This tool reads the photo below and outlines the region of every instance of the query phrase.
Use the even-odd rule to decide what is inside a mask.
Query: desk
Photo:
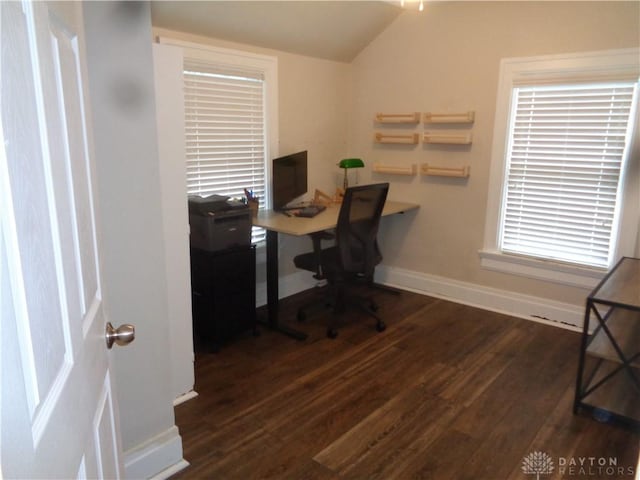
[[[324,211],[312,218],[290,217],[282,213],[270,210],[266,211],[259,211],[258,216],[253,219],[253,225],[261,227],[266,229],[267,283],[267,292],[268,326],[292,337],[301,340],[305,340],[308,335],[280,324],[278,317],[279,285],[278,262],[278,234],[282,233],[295,236],[302,236],[334,228],[336,228],[340,205],[329,207]],[[419,204],[387,200],[381,216],[396,214],[419,208]]]

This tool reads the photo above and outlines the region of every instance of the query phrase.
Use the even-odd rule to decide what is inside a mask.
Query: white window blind
[[[184,58],[186,160],[187,164],[187,193],[204,196],[215,194],[243,198],[245,188],[260,198],[262,208],[266,197],[265,185],[266,171],[266,150],[265,83],[261,72],[232,68]],[[252,237],[254,244],[264,238],[264,230],[254,227]]]
[[[504,202],[501,221],[501,251],[591,266],[605,267],[609,265],[615,238],[622,169],[629,137],[632,107],[634,103],[635,83],[608,83],[606,84],[519,87],[514,88],[510,125]]]

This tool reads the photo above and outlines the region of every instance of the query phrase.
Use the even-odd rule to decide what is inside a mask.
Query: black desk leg
[[[267,230],[266,234],[267,260],[267,299],[268,321],[265,325],[272,329],[289,336],[298,340],[306,340],[308,335],[304,333],[279,324],[279,288],[278,284],[279,280],[278,263],[278,232]]]

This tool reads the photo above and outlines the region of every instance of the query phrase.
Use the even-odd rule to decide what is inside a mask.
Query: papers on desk
[[[326,210],[326,206],[322,205],[310,205],[299,209],[287,210],[283,212],[288,216],[292,216],[310,218],[314,217],[323,211]]]

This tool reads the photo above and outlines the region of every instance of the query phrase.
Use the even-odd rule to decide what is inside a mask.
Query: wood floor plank
[[[349,468],[353,468],[367,456],[382,456],[389,444],[394,445],[397,441],[394,435],[398,432],[403,433],[404,425],[427,421],[443,412],[449,404],[434,397],[425,383],[417,382],[412,388],[407,389],[379,408],[375,410],[355,427],[349,430],[327,448],[320,452],[313,459],[335,471],[342,472]],[[448,366],[442,364],[438,364],[431,367],[424,375],[424,380],[442,376],[440,372],[450,373]]]
[[[470,452],[474,452],[479,447],[480,441],[456,430],[447,428],[432,442],[427,450],[412,457],[413,462],[404,469],[393,472],[393,476],[399,480],[410,479],[419,479],[456,480],[461,477],[461,473],[466,467],[466,455]]]
[[[564,389],[574,378],[574,369],[566,368],[573,351],[570,347],[574,337],[567,332],[555,332],[548,329],[538,329],[535,333],[533,339],[522,351],[484,394],[487,401],[483,402],[479,400],[470,406],[467,412],[473,412],[473,420],[482,419],[470,425],[483,432],[483,445],[468,459],[468,469],[460,477],[461,479],[484,478],[494,474],[498,478],[507,478],[513,469],[513,465],[521,463],[523,450],[530,444],[549,414],[561,399]],[[456,427],[471,434],[469,430],[465,430],[463,424],[466,419],[464,415],[456,423]],[[559,348],[553,349],[547,348],[552,339],[557,343]],[[508,395],[513,401],[509,401],[501,395]],[[500,457],[496,458],[495,452],[500,451]]]
[[[313,457],[316,461],[339,473],[345,478],[356,478],[379,479],[392,478],[395,473],[405,469],[406,464],[412,462],[420,451],[425,451],[431,443],[446,427],[452,417],[457,413],[452,405],[436,397],[432,397],[423,389],[416,387],[376,412],[360,425],[337,441],[328,449]]]
[[[511,363],[477,399],[456,422],[455,427],[461,431],[471,434],[486,434],[502,421],[508,411],[507,407],[513,404],[524,404],[532,408],[541,403],[540,395],[544,399],[558,393],[553,390],[555,380],[561,372],[565,375],[563,386],[570,382],[574,374],[572,368],[567,368],[567,364],[574,355],[569,340],[574,337],[568,332],[547,327],[543,327],[527,340]],[[548,348],[552,342],[558,343],[558,348]]]
[[[516,356],[520,348],[527,342],[531,335],[530,330],[516,326],[494,336],[493,341],[488,342],[484,350],[478,349],[474,352],[470,352],[467,356],[458,366],[459,370],[458,374],[452,377],[446,389],[438,394],[443,398],[453,401],[462,402],[464,406],[470,406],[505,370]]]
[[[587,430],[591,427],[602,428],[602,436],[607,437],[608,426],[596,423],[590,418],[574,415],[568,416],[567,412],[572,409],[574,394],[574,387],[568,387],[559,402],[549,415],[531,443],[521,452],[523,458],[533,452],[543,452],[550,456],[554,459],[555,468],[546,478],[553,480],[561,479],[564,475],[558,464],[558,457],[569,458],[576,456],[576,449],[582,438],[587,434]],[[522,478],[522,465],[517,465],[508,478],[514,480]]]
[[[578,456],[614,456],[620,464],[636,466],[640,434],[611,424],[604,424],[571,412],[580,334],[409,292],[396,296],[382,291],[374,294],[389,328],[384,333],[375,332],[372,321],[356,314],[347,316],[336,340],[325,338],[326,312],[319,310],[302,323],[295,322],[295,310],[314,296],[309,292],[282,300],[281,311],[286,322],[309,333],[308,340],[302,343],[263,328],[259,337],[246,335],[223,347],[219,353],[199,352],[196,358],[196,386],[199,396],[176,407],[176,421],[183,439],[184,456],[192,465],[175,475],[176,479],[206,478],[228,480],[270,479],[275,480],[365,480],[380,479],[490,480],[530,478],[521,471],[523,457],[535,450],[546,451],[555,458]],[[557,470],[547,479],[577,478]]]
[[[289,478],[299,480],[340,480],[340,476],[332,471],[312,460],[309,460],[284,475],[283,478]]]

